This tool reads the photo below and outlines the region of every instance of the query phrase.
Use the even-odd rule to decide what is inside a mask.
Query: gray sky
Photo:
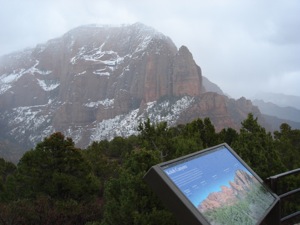
[[[221,87],[224,92],[235,98],[243,96],[250,98],[260,91],[300,95],[300,1],[296,0],[191,0],[187,1],[179,0],[8,0],[0,0],[0,55],[5,54],[28,47],[35,47],[38,43],[43,43],[52,38],[59,37],[69,30],[78,26],[86,24],[130,24],[136,22],[140,22],[153,27],[171,38],[178,47],[186,45],[192,53],[196,62],[202,69],[203,75]]]

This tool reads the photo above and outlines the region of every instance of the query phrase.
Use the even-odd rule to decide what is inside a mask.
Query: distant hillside
[[[263,115],[265,122],[271,125],[271,131],[281,130],[280,129],[281,124],[286,123],[290,125],[293,129],[300,129],[300,122],[291,121],[289,120],[281,119],[277,117],[268,115]]]
[[[256,100],[254,99],[261,100],[262,100],[266,102],[270,102],[282,107],[288,107],[288,106],[296,108],[300,110],[300,96],[287,95],[278,93],[268,93],[262,92],[257,94],[251,99]]]
[[[204,88],[205,88],[206,92],[214,92],[220,94],[220,95],[224,95],[224,94],[220,87],[216,84],[212,82],[207,78],[204,76],[202,76],[202,80]]]
[[[266,102],[262,100],[256,100],[252,101],[254,105],[258,106],[261,112],[264,114],[277,117],[282,119],[287,120],[298,122],[300,122],[300,110],[296,108],[288,106],[286,107],[281,107],[275,104],[270,102]]]

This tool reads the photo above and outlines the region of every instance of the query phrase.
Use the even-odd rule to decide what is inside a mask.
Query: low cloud
[[[77,26],[94,23],[107,24],[125,24],[137,22],[141,22],[154,28],[170,37],[178,47],[185,45],[190,49],[197,63],[202,69],[203,75],[220,86],[226,93],[236,98],[243,96],[250,97],[261,91],[281,92],[300,96],[300,90],[296,87],[299,83],[300,59],[299,53],[300,49],[300,2],[296,0],[283,1],[277,0],[271,1],[247,0],[243,1],[235,0],[214,0],[210,1],[198,0],[185,1],[164,0],[143,1],[135,0],[128,1],[114,0],[62,0],[45,1],[31,0],[26,1],[18,0],[5,1],[0,0],[1,5],[0,12],[1,33],[0,38],[0,55],[28,47],[33,47],[37,44],[62,35],[69,30]]]

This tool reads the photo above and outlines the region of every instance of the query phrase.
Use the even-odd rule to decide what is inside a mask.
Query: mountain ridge
[[[252,100],[253,104],[259,107],[260,111],[265,114],[272,116],[275,116],[279,118],[297,122],[300,122],[300,110],[296,108],[289,106],[282,107],[270,102],[266,102],[262,100]]]
[[[258,93],[250,99],[255,100],[261,100],[267,103],[272,103],[278,106],[283,107],[292,107],[297,109],[300,110],[300,96],[292,95],[288,95],[280,93],[261,92],[259,93]]]
[[[244,98],[237,100],[232,99],[220,94],[206,91],[203,82],[201,69],[194,60],[192,54],[185,45],[178,49],[170,38],[142,24],[138,23],[131,25],[112,27],[83,26],[73,29],[60,37],[38,45],[34,48],[0,57],[0,122],[3,126],[3,138],[12,139],[16,143],[28,149],[47,136],[56,131],[60,131],[74,140],[77,146],[84,148],[92,142],[104,139],[110,139],[116,136],[127,136],[137,133],[137,124],[147,118],[152,118],[154,122],[167,121],[170,126],[191,121],[197,118],[210,117],[217,130],[227,127],[240,128],[240,122],[246,118],[249,112],[263,120],[258,108]]]

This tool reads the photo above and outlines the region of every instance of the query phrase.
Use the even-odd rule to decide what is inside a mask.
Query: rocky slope
[[[203,76],[202,77],[203,86],[204,86],[206,91],[209,92],[213,92],[217,93],[221,95],[225,95],[220,87],[214,83],[211,82],[207,77]]]
[[[137,23],[132,25],[115,27],[90,25],[76,28],[58,38],[39,45],[33,48],[0,57],[0,133],[1,137],[21,146],[25,151],[47,136],[56,131],[60,131],[74,140],[79,147],[85,147],[94,141],[113,138],[118,135],[125,136],[135,134],[138,123],[148,117],[154,122],[167,121],[170,126],[191,121],[199,117],[210,117],[218,130],[227,127],[239,128],[241,122],[251,112],[260,117],[259,110],[247,100],[242,98],[236,101],[218,93],[207,92],[203,84],[201,70],[194,60],[187,47],[183,46],[178,49],[169,38],[153,29],[142,24]]]

